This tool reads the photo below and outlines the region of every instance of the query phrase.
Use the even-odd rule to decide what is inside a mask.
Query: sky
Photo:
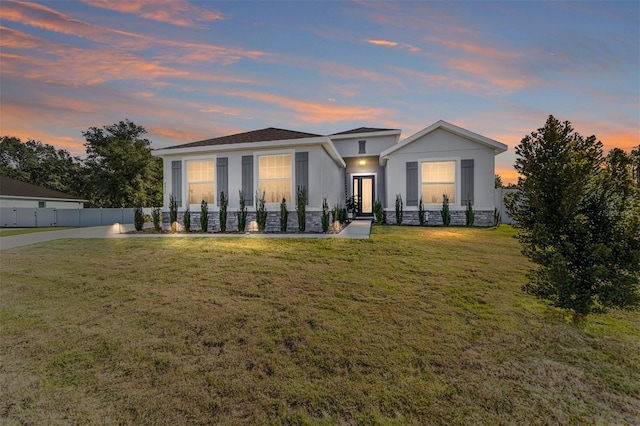
[[[441,119],[509,145],[508,152],[496,156],[496,171],[505,182],[516,182],[514,149],[523,137],[543,126],[550,113],[562,121],[568,120],[581,135],[597,135],[607,150],[617,147],[629,151],[640,142],[640,1],[505,1],[499,2],[477,1],[236,1],[134,0],[18,1],[0,0],[0,135],[39,140],[83,157],[85,153],[83,131],[128,119],[145,128],[153,149],[268,127],[276,127],[326,135],[363,126],[401,129],[403,139]]]

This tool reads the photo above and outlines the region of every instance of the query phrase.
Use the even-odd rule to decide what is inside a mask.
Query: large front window
[[[214,203],[215,195],[214,167],[215,163],[214,160],[191,160],[187,162],[187,172],[188,204],[200,204],[203,200],[210,204]]]
[[[421,166],[422,186],[421,192],[423,203],[428,204],[439,204],[443,202],[443,195],[447,195],[450,203],[455,204],[455,179],[456,173],[455,169],[456,165],[456,161],[443,161],[439,162],[423,162]]]
[[[275,155],[265,155],[259,156],[259,196],[265,193],[265,203],[280,203],[284,197],[289,202],[293,199],[291,198],[292,182],[292,163],[290,154],[279,154]]]

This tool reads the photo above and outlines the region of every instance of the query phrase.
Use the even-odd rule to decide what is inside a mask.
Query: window
[[[39,201],[38,204],[38,208],[45,208],[46,206],[46,202],[44,201]]]
[[[366,152],[366,140],[360,140],[359,143],[359,154],[365,154]]]
[[[215,185],[214,176],[214,160],[191,160],[187,162],[187,182],[188,204],[200,204],[203,200],[210,204],[214,204]]]
[[[442,161],[440,162],[424,162],[421,164],[422,188],[421,193],[424,204],[438,204],[443,202],[443,194],[447,195],[451,204],[455,204],[456,182],[455,183],[456,170],[456,161]]]
[[[265,155],[259,156],[259,197],[265,192],[265,203],[280,203],[283,197],[289,202],[292,201],[292,163],[290,154],[279,154],[277,155]]]

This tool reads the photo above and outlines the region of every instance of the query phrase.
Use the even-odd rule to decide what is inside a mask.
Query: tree
[[[494,176],[494,188],[501,188],[504,186],[500,175],[496,174]]]
[[[32,140],[22,143],[19,138],[6,136],[0,139],[0,174],[19,180],[63,192],[71,195],[84,196],[83,190],[85,186],[86,175],[81,159],[73,157],[65,149],[57,149],[51,145]]]
[[[631,155],[633,159],[632,170],[632,172],[633,176],[636,183],[636,186],[640,187],[640,145],[636,146],[633,150],[632,148]]]
[[[529,281],[523,289],[555,306],[571,310],[576,314],[583,315],[612,308],[634,309],[640,307],[640,196],[631,176],[631,156],[620,149],[613,149],[607,157],[603,156],[602,145],[594,136],[584,137],[574,131],[569,122],[562,123],[550,115],[544,127],[526,136],[516,148],[517,159],[515,167],[521,176],[518,181],[519,191],[507,196],[506,205],[510,215],[517,223],[524,254],[539,266],[529,273]]]
[[[92,127],[83,133],[87,155],[86,164],[90,171],[90,198],[95,206],[106,207],[125,207],[145,205],[158,205],[162,203],[162,160],[151,156],[150,141],[142,137],[146,132],[144,127],[136,125],[128,120],[100,128]]]

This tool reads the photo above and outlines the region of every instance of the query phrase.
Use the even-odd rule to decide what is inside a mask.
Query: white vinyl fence
[[[134,219],[134,208],[101,208],[77,209],[33,208],[20,208],[2,207],[0,210],[0,227],[52,227],[61,226],[79,227],[112,225],[116,223],[127,224],[133,223]]]
[[[496,209],[500,212],[501,216],[501,222],[505,224],[515,224],[514,220],[509,216],[504,204],[504,197],[508,194],[517,191],[517,189],[496,188],[494,194],[494,202]]]

